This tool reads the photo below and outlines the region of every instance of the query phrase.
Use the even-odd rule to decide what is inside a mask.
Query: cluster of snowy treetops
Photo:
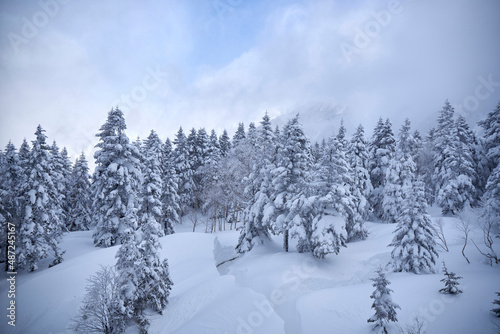
[[[252,122],[246,130],[242,122],[231,140],[226,131],[219,137],[213,129],[209,135],[204,128],[191,130],[187,136],[181,127],[173,140],[162,142],[153,130],[145,141],[130,142],[125,132],[126,127],[123,114],[118,108],[112,109],[97,135],[99,139],[94,157],[96,166],[92,178],[83,153],[72,166],[65,148],[60,150],[55,142],[49,147],[43,128],[38,127],[31,145],[25,140],[18,151],[10,141],[0,156],[0,219],[4,232],[8,221],[15,223],[17,234],[17,265],[33,271],[39,261],[50,256],[56,264],[62,261],[63,252],[58,245],[64,231],[94,229],[94,245],[104,247],[122,244],[117,261],[135,261],[132,256],[145,263],[154,263],[156,274],[168,268],[157,259],[158,237],[175,232],[174,228],[188,212],[201,211],[214,221],[239,222],[240,234],[237,251],[243,253],[264,242],[271,234],[283,236],[283,247],[287,251],[292,237],[298,252],[310,252],[320,259],[331,253],[337,254],[348,242],[365,239],[368,235],[363,221],[373,218],[398,224],[392,244],[393,270],[418,272],[429,269],[437,257],[427,205],[438,204],[445,213],[455,214],[467,207],[483,207],[484,219],[500,221],[500,104],[479,123],[484,131],[478,136],[461,116],[456,114],[447,100],[438,116],[436,126],[423,138],[407,119],[395,135],[390,120],[379,120],[369,141],[361,124],[349,139],[341,122],[337,133],[320,143],[311,144],[303,131],[298,114],[281,129],[272,127],[270,117],[265,113],[258,127]],[[6,240],[2,240],[1,262],[6,260]],[[130,274],[138,283],[139,271],[128,268]]]

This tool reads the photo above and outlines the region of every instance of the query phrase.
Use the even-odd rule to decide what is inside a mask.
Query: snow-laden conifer
[[[391,292],[394,291],[387,287],[390,283],[381,267],[376,270],[377,276],[371,279],[374,283],[372,284],[375,289],[371,295],[370,298],[374,300],[371,308],[375,309],[375,314],[366,321],[375,323],[373,330],[379,333],[387,334],[388,330],[387,329],[389,322],[397,322],[397,313],[396,309],[400,309],[399,305],[393,302],[392,299]]]
[[[414,153],[415,141],[410,132],[410,120],[406,119],[398,135],[397,149],[393,157],[390,161],[386,171],[385,182],[383,193],[383,205],[382,203],[383,215],[382,217],[386,223],[395,223],[402,209],[402,203],[406,195],[403,189],[410,189],[415,179],[416,166],[413,160]]]
[[[180,223],[180,198],[178,194],[177,176],[173,164],[173,155],[172,146],[170,141],[168,138],[163,146],[162,163],[162,172],[163,188],[161,197],[162,207],[162,215],[160,223],[163,227],[164,233],[166,235],[173,234],[175,225]]]
[[[438,255],[432,232],[432,223],[426,210],[426,206],[423,183],[417,180],[412,187],[403,186],[402,190],[406,195],[402,202],[401,210],[396,219],[398,224],[394,232],[395,234],[392,242],[389,246],[394,247],[391,253],[392,258],[391,263],[395,272],[399,272],[404,271],[418,274],[422,272],[434,272],[433,266],[436,262]]]
[[[446,277],[440,280],[445,284],[445,287],[439,290],[441,293],[448,294],[456,294],[463,293],[461,292],[463,291],[458,288],[459,283],[458,280],[463,278],[459,276],[458,276],[453,272],[448,272],[448,270],[446,266],[444,260],[443,263],[443,272],[445,276]]]
[[[89,177],[89,170],[86,158],[83,151],[80,156],[76,161],[72,171],[70,189],[68,193],[68,205],[69,209],[68,213],[69,231],[84,230],[88,230],[92,225],[92,208],[91,189],[91,185]]]
[[[233,147],[238,145],[240,142],[246,138],[244,123],[240,123],[239,122],[238,127],[233,137],[232,141],[232,145]]]
[[[301,251],[305,251],[310,250],[308,245],[311,233],[311,221],[304,221],[300,214],[300,208],[297,204],[297,199],[304,194],[307,183],[307,179],[311,164],[310,149],[309,141],[303,131],[302,126],[299,122],[299,117],[298,115],[287,123],[280,138],[281,142],[279,145],[276,167],[271,171],[273,189],[270,200],[264,209],[264,215],[263,219],[264,223],[268,225],[274,233],[283,234],[283,248],[288,252],[289,233],[293,237],[298,237]]]
[[[25,268],[29,271],[37,270],[37,262],[51,254],[55,258],[52,265],[62,262],[64,252],[59,249],[58,244],[62,236],[62,223],[60,219],[60,208],[57,203],[58,197],[58,191],[52,179],[51,158],[50,159],[49,147],[46,142],[45,130],[39,125],[35,134],[36,138],[32,143],[32,148],[27,163],[26,170],[25,183],[21,185],[24,195],[22,207],[24,211],[24,214],[18,230],[18,239],[19,243],[17,259],[18,265]]]
[[[264,209],[269,202],[273,190],[271,181],[271,171],[275,163],[275,139],[268,114],[266,113],[261,122],[261,127],[256,142],[257,154],[257,158],[252,167],[251,173],[245,180],[245,192],[249,198],[247,205],[243,213],[243,218],[244,224],[240,229],[240,235],[236,250],[241,253],[251,250],[255,245],[262,244],[269,236],[268,226],[263,223],[264,213]]]
[[[226,130],[224,130],[222,135],[219,138],[219,145],[221,153],[222,157],[226,156],[231,148],[231,143],[230,139]]]
[[[137,147],[130,143],[125,131],[126,126],[122,111],[115,107],[108,114],[107,121],[102,125],[98,134],[99,142],[96,146],[97,150],[94,156],[96,160],[96,167],[94,172],[92,188],[93,204],[93,218],[96,223],[96,229],[93,236],[95,245],[106,247],[121,243],[124,231],[137,225],[137,211],[139,207],[139,194],[142,178],[140,164],[140,153]]]
[[[361,216],[362,219],[368,219],[370,212],[370,204],[368,199],[373,189],[370,178],[369,170],[369,156],[366,137],[365,139],[363,126],[360,124],[352,138],[349,146],[348,157],[349,162],[352,169],[353,187],[352,193],[353,192],[355,199],[355,204],[357,211]]]
[[[182,220],[182,215],[192,205],[195,188],[193,177],[193,170],[191,164],[189,149],[186,137],[181,126],[178,131],[174,140],[175,149],[173,155],[173,166],[176,173],[178,185],[178,194],[180,198],[180,214]]]
[[[384,194],[383,194],[386,181],[386,173],[390,162],[394,155],[396,145],[391,123],[388,118],[385,122],[380,118],[374,130],[374,134],[370,143],[370,176],[373,189],[369,199],[372,208],[375,215],[382,218],[383,212],[383,202]]]
[[[497,297],[498,298],[494,300],[493,303],[495,305],[493,309],[491,311],[498,317],[500,317],[500,292],[496,292]]]

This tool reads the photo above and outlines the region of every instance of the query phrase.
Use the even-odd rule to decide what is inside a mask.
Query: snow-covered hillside
[[[372,315],[370,294],[373,290],[370,279],[379,265],[383,266],[390,260],[390,250],[387,246],[392,240],[395,224],[366,223],[370,234],[367,240],[348,244],[338,255],[328,255],[325,260],[315,259],[310,253],[282,252],[280,238],[256,248],[237,259],[217,265],[236,256],[234,250],[238,235],[237,230],[209,234],[200,232],[192,233],[189,226],[177,226],[177,233],[162,238],[161,257],[168,257],[171,276],[174,283],[167,307],[162,315],[151,313],[150,333],[319,333],[371,333],[371,325],[365,321]],[[444,217],[446,238],[451,252],[440,252],[440,261],[445,260],[448,268],[464,278],[460,281],[463,293],[456,296],[443,295],[437,291],[443,286],[440,262],[436,266],[438,274],[386,273],[393,290],[393,300],[402,307],[398,312],[399,325],[403,326],[410,323],[415,315],[425,322],[427,333],[495,333],[494,318],[490,311],[495,294],[500,288],[500,267],[489,267],[472,244],[464,250],[472,263],[468,265],[461,253],[463,243],[456,227],[458,218]],[[62,248],[67,250],[64,263],[51,268],[18,275],[16,303],[19,305],[15,329],[2,320],[0,327],[1,333],[69,333],[68,324],[77,313],[85,292],[86,279],[102,265],[113,265],[118,246],[104,249],[93,247],[92,232],[72,232],[65,235]],[[480,246],[481,236],[477,227],[472,236]],[[7,281],[1,283],[1,295],[7,294]],[[136,328],[129,328],[128,333],[138,332]],[[397,326],[392,325],[393,332],[397,332]]]

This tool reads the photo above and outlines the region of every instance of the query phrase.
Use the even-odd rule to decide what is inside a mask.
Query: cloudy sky
[[[87,0],[51,0],[29,1],[3,0],[0,5],[0,145],[5,146],[10,138],[18,148],[23,138],[31,141],[37,125],[42,123],[50,140],[55,139],[61,147],[66,146],[73,158],[83,150],[90,155],[96,142],[95,135],[111,107],[119,105],[125,113],[130,138],[144,137],[154,128],[163,139],[173,136],[179,127],[216,129],[219,134],[226,128],[232,136],[238,122],[259,122],[266,109],[272,117],[284,118],[299,111],[313,140],[321,133],[335,132],[340,118],[344,119],[350,133],[358,123],[363,123],[369,136],[379,116],[390,117],[395,127],[399,127],[405,117],[409,117],[415,126],[424,130],[433,123],[446,98],[473,124],[494,108],[500,99],[500,2],[496,0],[345,1],[321,0],[193,0],[177,1]]]

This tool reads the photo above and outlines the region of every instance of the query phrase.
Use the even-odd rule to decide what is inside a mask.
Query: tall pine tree
[[[93,236],[95,246],[109,247],[122,242],[125,231],[137,225],[137,211],[139,207],[139,193],[142,180],[140,165],[140,153],[137,147],[129,142],[129,139],[125,133],[126,126],[122,111],[116,107],[108,113],[107,121],[102,126],[98,134],[99,142],[96,146],[98,149],[94,155],[96,163],[92,186],[93,202],[93,216],[97,225]]]

